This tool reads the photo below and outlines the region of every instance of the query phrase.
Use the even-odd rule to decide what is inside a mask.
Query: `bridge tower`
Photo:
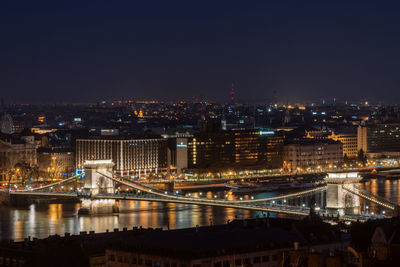
[[[92,196],[100,194],[110,194],[114,193],[114,181],[103,176],[102,174],[112,173],[112,168],[114,167],[114,163],[110,160],[86,160],[84,164],[84,170],[85,174],[84,181],[84,191],[91,191]]]
[[[337,216],[338,215],[342,216],[346,214],[359,214],[360,210],[360,197],[350,192],[351,191],[358,191],[355,188],[356,184],[361,180],[357,172],[350,172],[348,173],[328,173],[324,179],[327,184],[326,201],[326,209],[328,214]]]
[[[115,200],[107,200],[99,198],[99,194],[113,194],[115,190],[114,181],[102,175],[103,174],[108,174],[112,173],[112,169],[115,164],[110,160],[86,160],[84,164],[84,185],[83,192],[80,194],[81,198],[81,207],[79,211],[80,214],[85,214],[108,213],[118,212],[118,208],[116,204]]]

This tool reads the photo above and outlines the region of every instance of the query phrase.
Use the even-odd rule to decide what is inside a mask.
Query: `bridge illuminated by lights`
[[[228,208],[252,210],[254,211],[302,216],[310,214],[311,209],[327,220],[342,220],[351,221],[373,219],[386,217],[397,213],[398,206],[386,199],[372,194],[360,188],[356,185],[361,178],[355,173],[329,173],[325,179],[326,185],[296,192],[291,192],[275,196],[263,198],[253,198],[245,199],[241,198],[233,200],[223,199],[215,195],[211,199],[200,195],[196,196],[181,194],[177,191],[173,192],[153,188],[126,177],[116,174],[112,172],[113,163],[108,160],[98,160],[96,161],[86,161],[85,168],[84,183],[83,187],[76,190],[63,190],[59,192],[53,192],[58,188],[65,188],[79,181],[77,176],[71,177],[62,181],[39,187],[31,187],[25,190],[15,190],[9,192],[11,196],[26,196],[39,197],[43,196],[54,197],[65,197],[80,198],[82,203],[80,213],[92,213],[115,212],[116,201],[123,200],[130,200],[212,206]],[[360,212],[360,199],[380,207],[382,211],[379,215],[374,213],[364,214]],[[304,203],[306,197],[310,199],[317,197],[327,205],[319,207],[314,202]],[[130,192],[119,192],[116,185],[131,188]]]

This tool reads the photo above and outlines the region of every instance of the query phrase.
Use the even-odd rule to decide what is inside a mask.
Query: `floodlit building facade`
[[[9,172],[14,169],[17,163],[26,164],[30,166],[34,166],[37,162],[37,158],[36,149],[33,136],[25,136],[18,140],[12,139],[6,139],[0,140],[0,181],[6,181],[9,177]]]
[[[115,165],[114,170],[119,173],[124,174],[141,174],[156,173],[167,170],[168,166],[167,157],[167,140],[161,138],[129,139],[96,138],[92,139],[76,139],[76,168],[82,170],[85,160],[111,159]]]
[[[284,149],[283,156],[283,160],[284,168],[291,171],[302,170],[309,168],[330,168],[338,167],[342,163],[343,155],[342,143],[328,139],[299,139],[301,140],[292,141],[285,144]]]
[[[357,133],[337,133],[333,132],[327,137],[330,139],[341,142],[342,144],[342,148],[343,156],[347,156],[349,158],[354,158],[358,156]]]

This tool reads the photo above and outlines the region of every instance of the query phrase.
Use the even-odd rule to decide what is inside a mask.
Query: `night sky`
[[[276,89],[279,100],[290,101],[314,100],[324,98],[381,100],[395,103],[400,101],[400,3],[396,1],[244,1],[152,1],[148,0],[138,1],[94,1],[74,0],[30,1],[2,0],[0,4],[0,95],[8,102],[95,101],[105,99],[127,99],[190,100],[203,94],[206,100],[228,101],[231,83],[236,82],[237,99],[268,99]]]

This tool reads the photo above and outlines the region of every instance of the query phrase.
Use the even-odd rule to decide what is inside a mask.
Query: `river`
[[[0,240],[6,239],[21,240],[29,236],[32,237],[42,238],[55,234],[64,235],[64,233],[79,234],[80,231],[87,231],[104,232],[108,229],[111,232],[115,227],[121,229],[125,227],[130,228],[137,226],[170,229],[192,227],[199,225],[221,224],[236,218],[241,219],[254,217],[264,215],[259,212],[226,208],[182,204],[149,202],[143,201],[121,201],[120,206],[121,212],[118,214],[82,216],[76,215],[81,204],[59,204],[37,205],[33,204],[28,207],[22,208],[0,207]],[[375,194],[385,197],[395,203],[399,203],[400,197],[400,182],[397,180],[383,180],[373,179],[359,185],[361,187]],[[204,192],[211,196],[216,195],[220,198],[224,198],[225,194],[229,194],[229,198],[237,198],[231,192]],[[279,193],[275,193],[263,193],[255,195],[256,198],[271,196]]]

